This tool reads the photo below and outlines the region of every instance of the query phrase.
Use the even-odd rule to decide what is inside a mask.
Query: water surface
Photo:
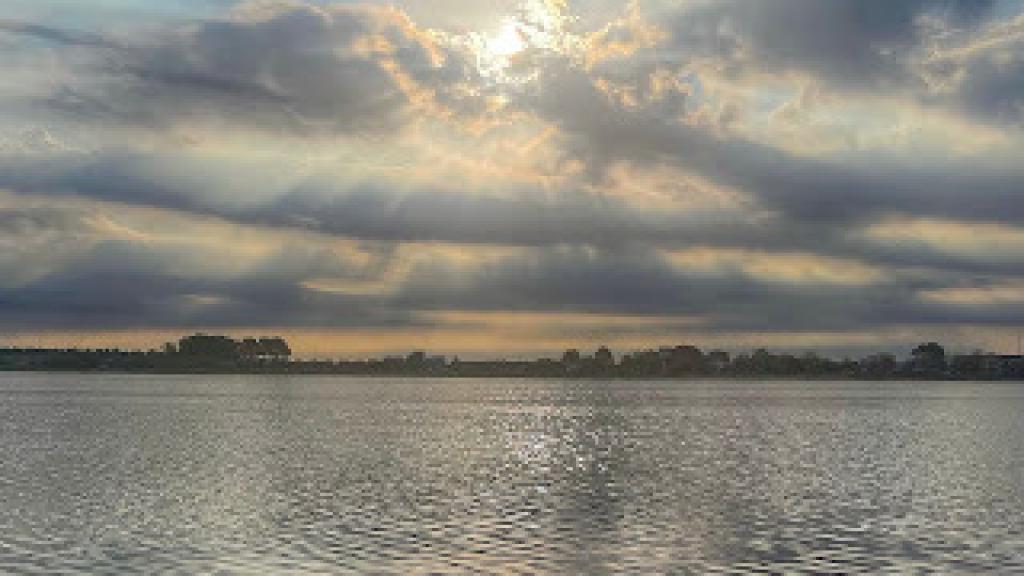
[[[1024,385],[1007,383],[645,382],[489,380],[400,380],[355,378],[0,374],[0,574],[163,572],[416,574],[425,573],[745,574],[750,573],[1024,573]]]

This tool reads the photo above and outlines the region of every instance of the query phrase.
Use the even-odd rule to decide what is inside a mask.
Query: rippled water
[[[0,375],[0,572],[14,574],[161,572],[414,574],[419,573],[822,573],[1024,573],[1024,385],[984,383],[613,382],[403,380],[334,378]]]

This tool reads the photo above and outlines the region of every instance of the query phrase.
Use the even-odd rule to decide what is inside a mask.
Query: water
[[[1024,573],[1024,385],[998,383],[611,382],[403,380],[399,379],[36,375],[0,375],[0,574],[231,573],[415,574],[420,573],[738,574],[751,573]]]

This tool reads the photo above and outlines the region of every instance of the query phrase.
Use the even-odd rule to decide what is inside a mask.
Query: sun
[[[522,82],[519,69],[525,62],[529,54],[539,47],[534,40],[536,33],[528,24],[514,18],[508,18],[494,33],[478,35],[477,50],[478,67],[483,76],[499,84],[512,84]]]
[[[492,57],[501,58],[509,58],[525,51],[529,48],[529,43],[519,23],[515,21],[507,21],[503,25],[498,34],[488,40],[486,44],[486,50]]]
[[[541,64],[549,57],[570,57],[581,44],[580,39],[569,31],[572,20],[565,0],[523,0],[515,11],[505,16],[498,27],[492,30],[471,33],[466,37],[467,43],[476,57],[478,70],[493,86],[502,87],[522,86],[538,79]]]

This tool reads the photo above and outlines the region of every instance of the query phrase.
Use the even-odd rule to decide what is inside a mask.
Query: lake
[[[892,573],[1024,573],[1024,385],[1009,383],[844,382],[429,380],[295,377],[2,374],[0,378],[0,574],[96,574],[134,572],[320,574],[519,573],[597,574]]]

